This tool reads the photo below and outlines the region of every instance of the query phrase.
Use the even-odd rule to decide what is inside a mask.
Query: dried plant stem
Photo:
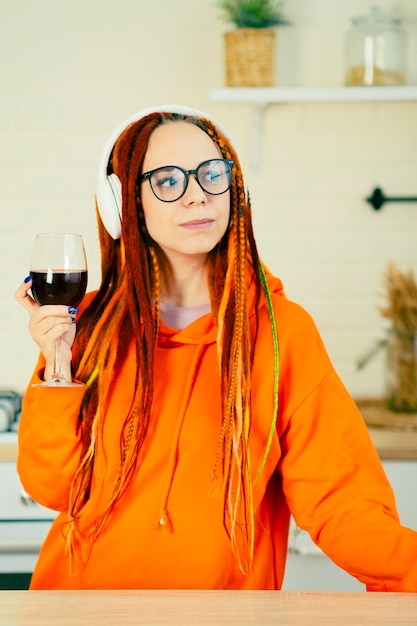
[[[386,272],[385,281],[387,292],[387,305],[380,309],[383,316],[391,320],[393,328],[403,331],[417,331],[417,284],[412,271],[402,272],[396,268],[394,264],[390,263]]]
[[[412,271],[402,272],[391,263],[388,267],[386,274],[387,305],[380,309],[383,316],[391,321],[391,329],[387,349],[387,404],[390,409],[403,412],[417,412],[417,284]]]

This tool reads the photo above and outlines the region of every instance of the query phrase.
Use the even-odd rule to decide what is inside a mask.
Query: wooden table
[[[286,626],[365,626],[402,625],[417,626],[417,594],[375,593],[354,592],[350,593],[287,592],[273,591],[123,591],[0,591],[0,622],[2,626],[87,626],[162,625],[263,626],[267,625]]]

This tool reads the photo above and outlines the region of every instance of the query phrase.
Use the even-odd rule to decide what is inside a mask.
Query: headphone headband
[[[210,115],[196,108],[180,105],[176,105],[168,104],[149,108],[142,110],[126,119],[110,136],[104,147],[99,161],[96,194],[97,204],[101,219],[106,229],[113,239],[118,239],[121,235],[122,205],[122,192],[120,180],[116,174],[107,175],[109,160],[113,149],[116,142],[119,137],[131,124],[139,121],[152,113],[175,113],[198,118],[205,118],[212,122],[219,130],[228,139],[237,153],[236,146],[228,131],[216,120]]]

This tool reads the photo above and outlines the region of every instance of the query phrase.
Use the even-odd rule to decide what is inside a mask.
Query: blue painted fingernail
[[[75,317],[71,317],[71,320],[73,324],[76,323],[76,318]]]
[[[70,314],[74,314],[78,313],[78,308],[70,306],[68,308],[68,313]]]
[[[26,278],[25,276],[24,283],[27,283],[32,280],[32,277],[31,276],[27,276]]]

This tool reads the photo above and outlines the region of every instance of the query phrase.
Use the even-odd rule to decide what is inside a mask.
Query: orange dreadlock
[[[98,515],[92,541],[104,526],[116,502],[120,499],[136,466],[149,421],[153,394],[153,362],[158,330],[160,294],[160,270],[153,242],[146,230],[141,204],[139,179],[150,135],[158,125],[183,120],[196,124],[209,135],[219,148],[224,158],[233,159],[235,163],[231,188],[231,207],[230,228],[208,257],[208,284],[214,318],[218,327],[218,347],[222,400],[222,426],[214,470],[216,480],[221,465],[225,528],[229,535],[233,551],[242,570],[247,572],[252,562],[254,539],[254,517],[248,443],[250,427],[250,399],[252,352],[256,337],[257,323],[254,336],[250,337],[247,296],[247,268],[255,281],[258,300],[262,288],[258,255],[252,229],[249,199],[246,195],[238,157],[233,148],[211,121],[177,114],[152,113],[129,126],[116,141],[111,166],[122,182],[123,198],[122,239],[114,242],[98,220],[102,259],[102,282],[97,294],[79,320],[75,353],[83,356],[78,361],[76,374],[79,379],[91,382],[85,394],[79,419],[83,445],[81,462],[73,482],[69,515],[72,541],[77,529],[77,519],[89,497],[95,453],[100,445],[103,425],[118,361],[123,358],[127,342],[121,339],[134,336],[136,340],[135,394],[121,431],[119,472],[107,509]]]

